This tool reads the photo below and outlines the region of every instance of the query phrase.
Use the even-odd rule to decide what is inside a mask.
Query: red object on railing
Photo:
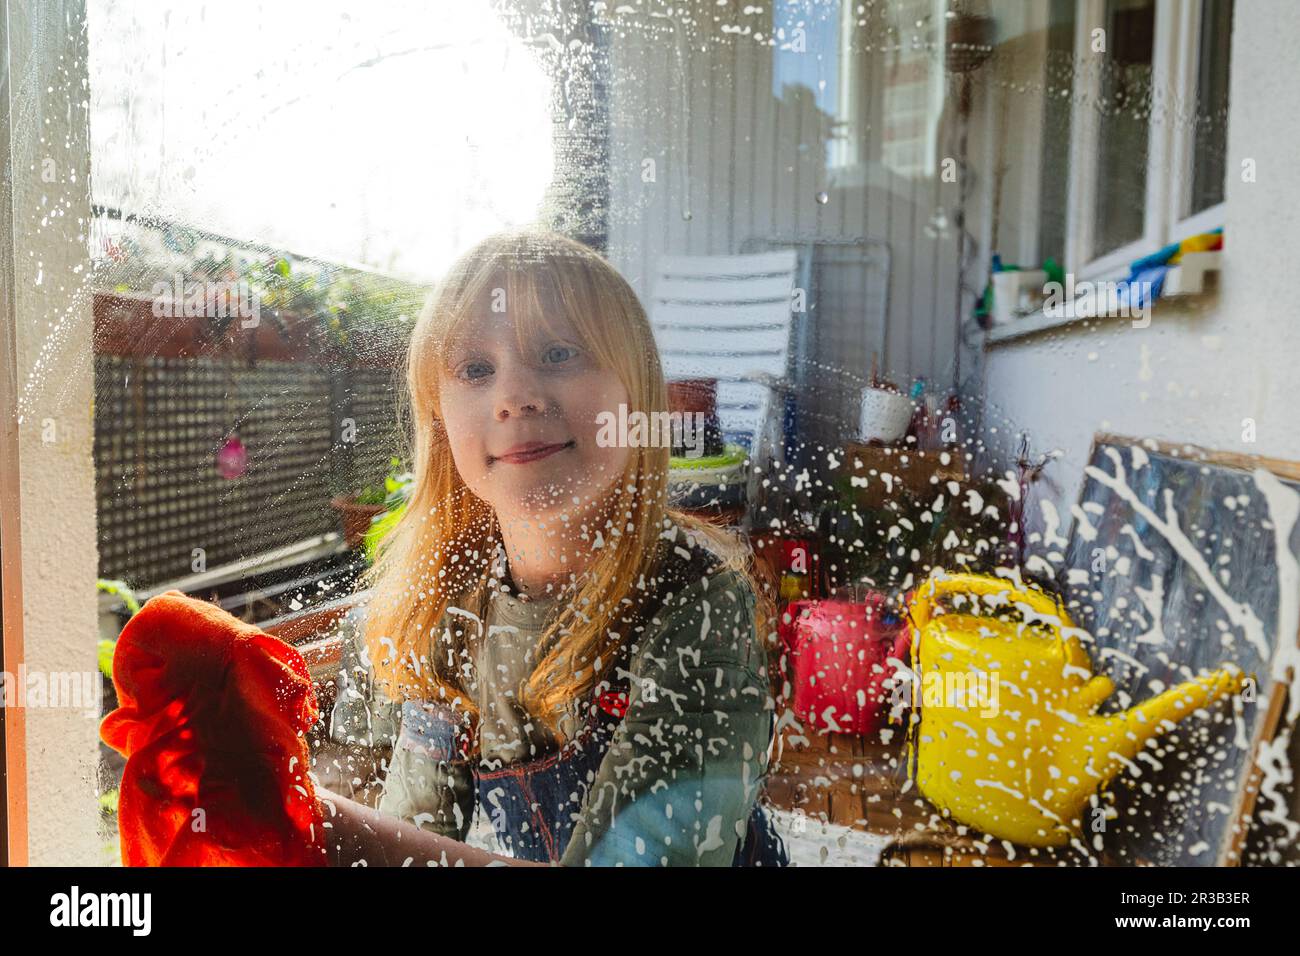
[[[305,735],[318,718],[318,706],[306,665],[297,650],[212,604],[170,590],[149,600],[122,630],[114,655],[113,676],[120,706],[101,722],[100,737],[127,759],[120,787],[118,813],[122,864],[129,866],[274,866],[327,864],[323,819],[308,772],[310,757]]]
[[[886,662],[890,656],[907,663],[911,639],[906,619],[892,614],[885,605],[885,595],[873,594],[864,602],[837,600],[793,601],[785,607],[777,628],[792,661],[793,689],[792,708],[799,719],[812,727],[833,732],[866,735],[887,726],[891,695],[885,683],[896,671]]]

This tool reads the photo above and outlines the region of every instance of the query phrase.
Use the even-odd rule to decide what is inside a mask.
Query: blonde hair
[[[366,620],[365,640],[376,681],[392,699],[425,699],[450,705],[471,728],[480,715],[465,682],[471,668],[466,628],[439,628],[449,606],[459,598],[476,611],[482,631],[499,528],[492,508],[469,490],[456,469],[442,421],[438,384],[450,341],[461,325],[503,290],[523,346],[531,326],[558,310],[570,320],[583,345],[601,366],[615,370],[627,390],[629,413],[667,411],[667,391],[652,328],[633,290],[612,266],[594,251],[561,235],[529,229],[489,236],[460,257],[434,291],[413,328],[404,369],[412,429],[413,482],[406,508],[357,586],[372,589]],[[583,698],[608,676],[654,572],[661,535],[675,523],[718,555],[724,567],[747,576],[758,600],[757,626],[768,650],[770,679],[775,633],[766,630],[774,615],[766,595],[753,579],[753,554],[738,538],[716,525],[668,507],[666,499],[670,449],[661,446],[633,448],[626,470],[600,505],[604,546],[595,550],[582,574],[565,589],[538,645],[548,649],[518,693],[519,702],[553,731],[568,705]]]

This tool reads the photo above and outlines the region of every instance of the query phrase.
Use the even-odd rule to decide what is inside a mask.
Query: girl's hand
[[[422,829],[408,822],[318,787],[316,793],[327,830],[326,837],[330,866],[373,865],[382,866],[429,865],[452,866],[549,866],[491,853]]]

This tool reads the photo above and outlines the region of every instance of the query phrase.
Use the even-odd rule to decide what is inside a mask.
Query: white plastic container
[[[1047,273],[1042,270],[1012,270],[992,274],[993,295],[992,321],[994,325],[1005,325],[1041,308],[1043,297],[1043,287],[1047,280]]]
[[[889,443],[902,439],[905,435],[914,410],[914,402],[897,392],[868,386],[862,392],[860,423],[860,436],[862,441],[878,440]]]

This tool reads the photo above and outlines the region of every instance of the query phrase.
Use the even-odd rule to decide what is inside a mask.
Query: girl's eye
[[[560,345],[550,346],[546,353],[547,362],[560,363],[578,355],[577,349],[569,346]]]
[[[486,363],[478,361],[474,361],[466,364],[462,369],[461,377],[470,381],[474,381],[483,376],[477,376],[473,374],[476,369],[483,370],[484,375],[491,373],[491,367]]]

